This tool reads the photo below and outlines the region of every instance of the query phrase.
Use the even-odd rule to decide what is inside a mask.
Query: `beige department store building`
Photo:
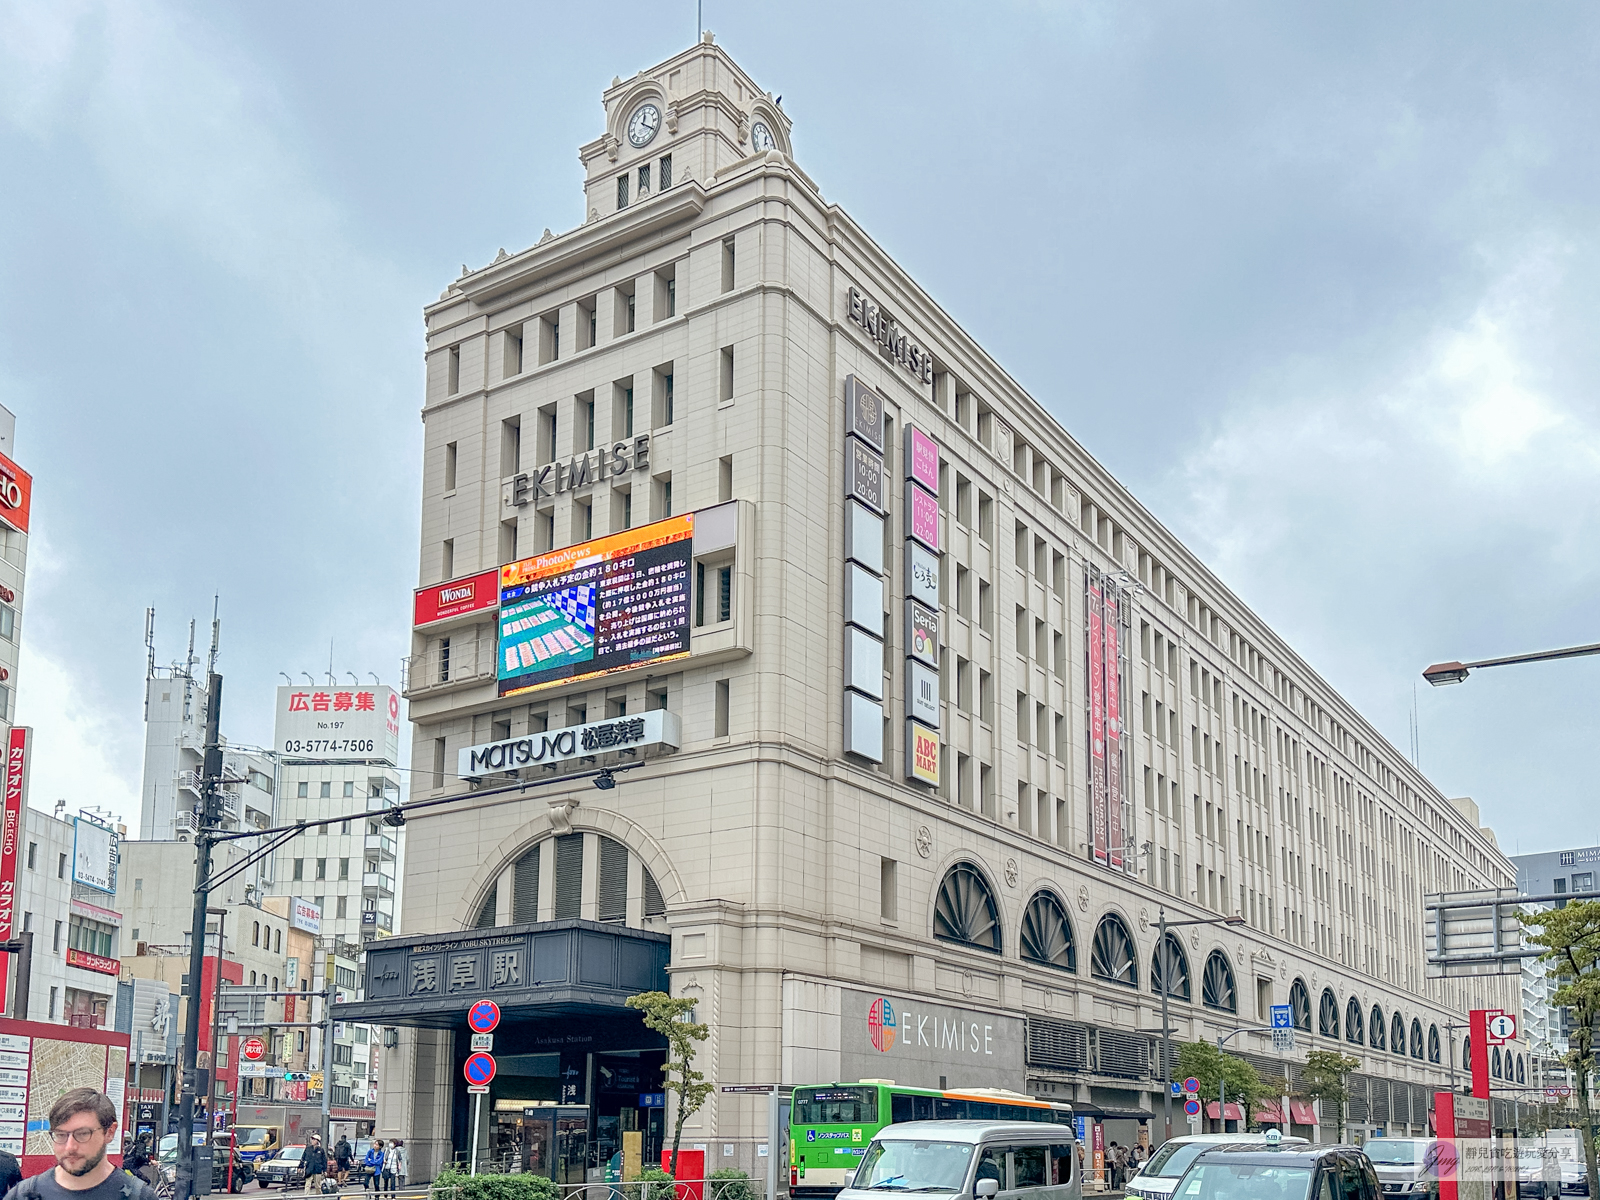
[[[498,1073],[482,1103],[478,1142],[486,1156],[579,1182],[637,1129],[651,1157],[672,1114],[657,1107],[659,1050],[622,1001],[649,986],[694,998],[712,1033],[697,1062],[717,1086],[887,1078],[922,1087],[1002,1087],[1072,1103],[1120,1142],[1161,1133],[1156,921],[1243,916],[1243,926],[1195,925],[1173,933],[1172,1014],[1181,1040],[1266,1024],[1270,1006],[1291,1004],[1300,1044],[1285,1060],[1256,1032],[1228,1043],[1273,1072],[1328,1044],[1362,1057],[1349,1119],[1356,1130],[1424,1131],[1430,1089],[1447,1081],[1468,1006],[1517,1006],[1515,985],[1424,979],[1420,898],[1429,891],[1512,884],[1515,873],[1469,802],[1448,801],[1145,509],[837,206],[795,160],[786,112],[711,39],[603,91],[604,130],[583,148],[585,223],[462,275],[427,310],[419,612],[406,695],[415,731],[412,801],[460,798],[409,816],[403,929],[368,954],[364,1001],[347,1014],[399,1030],[382,1057],[379,1135],[407,1138],[418,1178],[470,1145],[468,1006],[495,998]],[[607,574],[528,600],[563,547],[620,534],[657,542],[632,642],[605,634]],[[719,1091],[687,1127],[712,1164],[763,1169],[768,1140],[764,1097]],[[509,563],[530,590],[497,614],[494,570]],[[541,621],[584,644],[535,641]]]

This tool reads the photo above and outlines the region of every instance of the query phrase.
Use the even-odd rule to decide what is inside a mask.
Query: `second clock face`
[[[775,140],[768,126],[764,122],[758,121],[751,127],[751,139],[754,150],[758,152],[765,152],[775,147]]]
[[[660,111],[654,103],[647,103],[639,106],[629,119],[627,130],[630,143],[636,147],[642,147],[648,144],[657,133],[660,123]]]

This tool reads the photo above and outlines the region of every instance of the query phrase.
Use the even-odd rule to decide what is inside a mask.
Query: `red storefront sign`
[[[31,729],[18,726],[9,732],[4,792],[3,821],[0,825],[0,940],[9,940],[14,936],[17,858],[28,761],[28,745]],[[0,955],[0,998],[6,994],[11,955]]]
[[[66,960],[68,965],[104,974],[115,976],[120,974],[120,962],[116,959],[108,958],[79,950],[69,949],[66,953]]]
[[[456,616],[496,608],[499,603],[500,574],[497,568],[471,576],[416,590],[414,594],[414,625],[421,626]]]

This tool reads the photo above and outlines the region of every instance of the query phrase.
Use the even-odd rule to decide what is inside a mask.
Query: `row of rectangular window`
[[[630,185],[636,183],[634,198],[642,199],[652,192],[652,167],[658,168],[655,178],[655,191],[665,191],[671,187],[673,179],[671,154],[662,156],[655,164],[648,162],[639,165],[636,171],[625,171],[616,177],[616,207],[619,212],[630,205]]]
[[[502,380],[521,376],[527,365],[527,340],[532,337],[536,366],[543,366],[562,358],[563,335],[560,308],[499,330]],[[598,339],[598,311],[600,292],[577,300],[577,329],[566,334],[570,353],[594,348]],[[653,323],[676,317],[676,262],[652,272],[651,314]],[[614,304],[612,326],[614,338],[637,331],[637,281],[630,281],[609,289]],[[461,390],[461,344],[448,347],[446,393],[454,396]]]
[[[333,781],[320,781],[318,798],[332,798]],[[342,786],[342,798],[351,798],[355,796],[355,781],[343,781]],[[297,798],[310,798],[309,789],[311,785],[309,781],[300,781],[297,786]],[[381,785],[369,784],[369,796],[376,798],[382,795]]]

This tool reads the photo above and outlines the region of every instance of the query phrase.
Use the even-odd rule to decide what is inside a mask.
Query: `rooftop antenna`
[[[155,678],[154,622],[156,610],[152,607],[147,607],[146,611],[145,632],[145,644],[147,652],[147,686],[144,707],[144,719],[148,724],[149,691],[148,682]]]
[[[214,606],[210,649],[208,657],[208,681],[210,675],[215,673],[220,643],[220,621],[219,610],[220,598],[218,594],[214,594]]]

